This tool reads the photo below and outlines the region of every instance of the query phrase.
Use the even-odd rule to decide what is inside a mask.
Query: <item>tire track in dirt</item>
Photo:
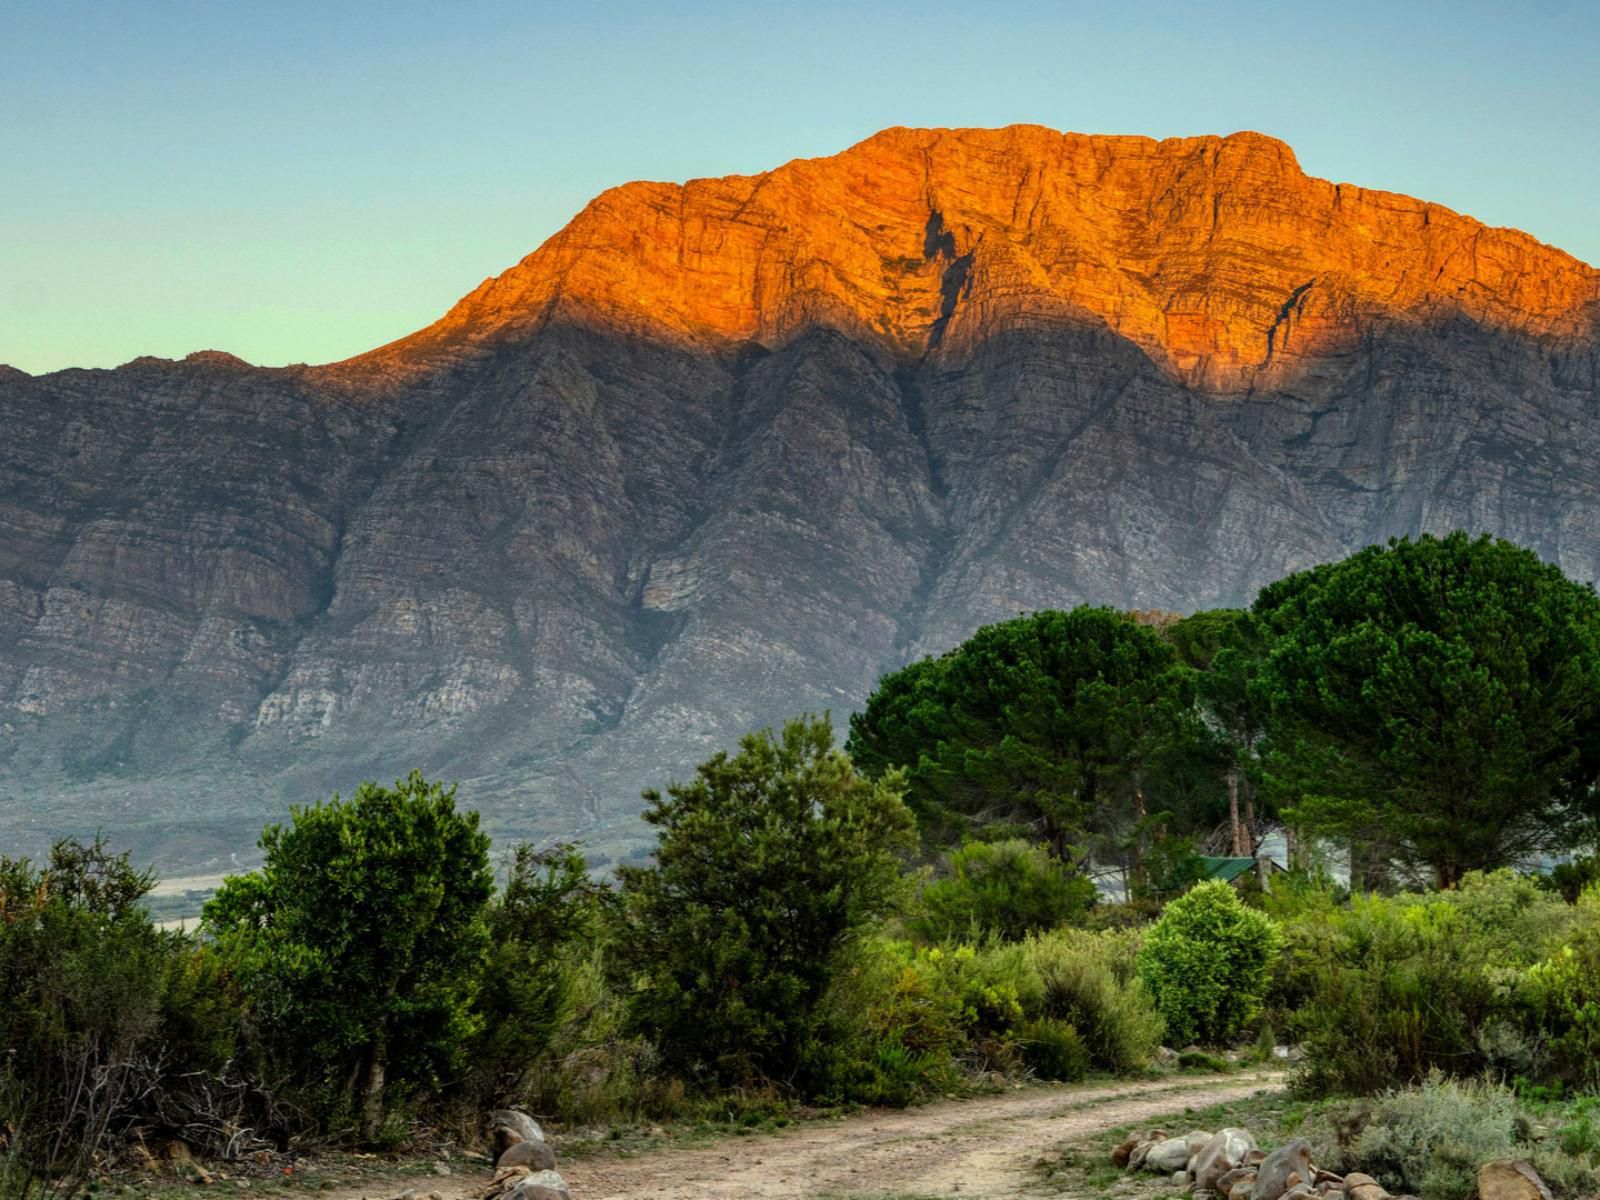
[[[1063,1143],[1091,1137],[1107,1129],[1246,1097],[1282,1085],[1281,1072],[1259,1073],[1060,1089],[1031,1088],[991,1098],[943,1102],[906,1110],[869,1112],[840,1120],[805,1123],[783,1131],[683,1148],[665,1146],[628,1158],[593,1155],[560,1164],[577,1200],[867,1200],[874,1197],[961,1197],[984,1200],[1018,1197],[1040,1187],[1031,1169],[1038,1159]]]

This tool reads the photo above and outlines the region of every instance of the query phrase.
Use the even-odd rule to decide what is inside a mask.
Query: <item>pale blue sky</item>
[[[344,358],[425,325],[477,283],[528,253],[602,188],[633,178],[676,179],[764,169],[794,157],[832,153],[887,125],[999,125],[1023,120],[1076,131],[1181,135],[1253,128],[1288,140],[1311,174],[1423,196],[1495,224],[1516,225],[1591,262],[1600,262],[1600,3],[1172,3],[638,4],[239,2],[216,0],[0,0],[0,360],[36,372],[217,347],[264,364]]]

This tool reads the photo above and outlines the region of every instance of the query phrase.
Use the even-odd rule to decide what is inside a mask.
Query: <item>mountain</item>
[[[52,834],[101,829],[172,871],[224,864],[287,806],[415,767],[456,780],[498,836],[573,837],[617,857],[644,843],[637,796],[753,727],[805,709],[851,710],[883,670],[949,646],[986,621],[1079,601],[1175,610],[1246,602],[1263,582],[1395,534],[1468,528],[1522,541],[1584,581],[1600,573],[1600,272],[1555,249],[1415,199],[1306,177],[1287,145],[1254,133],[1160,141],[1012,129],[885,131],[836,156],[723,179],[629,184],[604,193],[538,250],[415,335],[341,364],[260,370],[218,352],[34,377],[0,367],[0,845],[35,849]]]

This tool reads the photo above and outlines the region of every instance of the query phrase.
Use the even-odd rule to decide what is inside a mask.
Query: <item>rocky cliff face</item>
[[[882,672],[1017,611],[1090,602],[1183,609],[1246,601],[1264,581],[1392,534],[1466,527],[1522,540],[1585,581],[1600,574],[1600,273],[1556,250],[1417,200],[1306,178],[1285,145],[1258,135],[1173,140],[1085,137],[1023,126],[995,131],[889,130],[833,158],[794,162],[764,175],[607,191],[543,247],[414,336],[340,365],[264,371],[216,353],[34,378],[0,367],[0,846],[34,848],[56,832],[103,829],[172,869],[224,862],[287,805],[415,767],[456,779],[499,836],[575,837],[612,856],[641,843],[637,794],[755,726],[807,708],[848,712]]]

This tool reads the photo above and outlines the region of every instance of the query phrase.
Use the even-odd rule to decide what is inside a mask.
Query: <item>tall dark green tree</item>
[[[1253,684],[1261,653],[1261,641],[1250,613],[1235,608],[1200,611],[1169,626],[1164,632],[1184,663],[1195,670],[1195,694],[1202,719],[1214,735],[1214,750],[1221,760],[1228,802],[1231,855],[1254,855],[1252,784],[1258,749],[1265,732],[1266,708]],[[1246,810],[1241,812],[1241,793],[1245,794]]]
[[[900,891],[900,855],[913,841],[913,820],[901,801],[902,780],[896,772],[868,781],[836,747],[826,717],[791,720],[776,737],[769,731],[747,735],[735,755],[720,753],[699,767],[693,781],[646,793],[648,819],[661,833],[654,866],[623,869],[612,965],[628,997],[632,1027],[657,1039],[664,1058],[678,1070],[726,1084],[762,1078],[795,1082],[813,1035],[817,1007],[854,938],[888,910]]]
[[[472,1007],[486,948],[485,910],[493,889],[486,835],[479,830],[477,814],[457,811],[453,789],[413,774],[390,788],[364,782],[353,797],[294,809],[289,826],[268,826],[259,842],[266,858],[261,870],[228,879],[204,911],[205,926],[233,966],[257,1027],[286,1068],[322,1088],[334,1106],[353,1109],[366,1139],[380,1132],[391,1085],[430,1085],[457,1067],[476,1028]]]
[[[1270,779],[1303,827],[1372,844],[1431,868],[1440,887],[1453,886],[1467,870],[1508,864],[1562,843],[1582,820],[1593,796],[1594,764],[1589,751],[1600,710],[1600,603],[1591,587],[1575,583],[1531,552],[1501,540],[1455,534],[1373,546],[1343,561],[1301,572],[1262,590],[1252,610],[1266,643],[1256,694],[1271,710]]]
[[[1047,611],[986,627],[943,657],[921,661],[884,677],[862,711],[853,718],[848,751],[868,773],[903,767],[909,782],[907,797],[930,841],[944,845],[965,835],[986,838],[1022,835],[1045,840],[1059,857],[1068,858],[1091,824],[1105,825],[1108,812],[1125,813],[1136,826],[1148,815],[1150,787],[1163,775],[1156,767],[1167,754],[1196,737],[1191,675],[1159,633],[1109,608],[1081,607],[1069,612]]]

